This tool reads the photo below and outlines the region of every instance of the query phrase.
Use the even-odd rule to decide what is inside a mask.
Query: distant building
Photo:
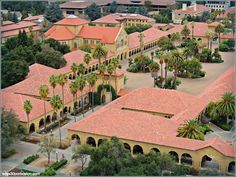
[[[229,8],[230,6],[230,0],[207,0],[205,5],[206,7],[210,7],[211,9],[218,10],[225,10]]]
[[[22,20],[25,21],[34,22],[40,24],[42,24],[44,20],[44,16],[42,15],[39,15],[35,16],[30,16]]]
[[[226,12],[223,12],[218,15],[217,16],[216,18],[221,20],[227,18],[228,15],[231,14],[235,13],[235,7],[231,7],[226,10],[224,11]]]
[[[192,5],[188,6],[186,5],[188,4],[182,4],[182,9],[178,9],[173,11],[172,14],[172,21],[175,23],[180,24],[185,17],[189,16],[193,17],[194,16],[200,16],[204,13],[202,12],[208,12],[206,11],[210,12],[212,10],[208,7],[203,6],[205,5],[201,5],[199,4],[193,3]]]
[[[114,13],[116,14],[110,14],[106,16],[104,16],[92,22],[98,26],[121,26],[121,24],[125,27],[135,26],[144,25],[151,25],[155,23],[155,19],[150,18],[139,14],[119,13]]]
[[[2,26],[5,26],[15,24],[14,22],[10,21],[3,21],[2,24]]]

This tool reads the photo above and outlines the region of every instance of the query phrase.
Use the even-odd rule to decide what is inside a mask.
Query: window
[[[66,14],[74,14],[76,12],[72,11],[66,11]]]

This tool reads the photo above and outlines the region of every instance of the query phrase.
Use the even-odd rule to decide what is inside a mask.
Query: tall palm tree
[[[99,68],[98,68],[100,76],[101,76],[102,82],[102,90],[104,90],[104,77],[106,70],[106,66],[103,64],[99,65]]]
[[[119,65],[119,59],[117,58],[113,58],[111,62],[112,66],[113,65],[115,76],[117,74],[116,71]],[[115,89],[117,95],[117,77],[115,77]]]
[[[178,50],[174,50],[173,52],[172,50],[171,56],[172,54],[171,62],[174,68],[174,85],[176,85],[176,81],[178,72],[179,65],[180,67],[183,62],[183,58],[181,57],[182,55]]]
[[[64,87],[68,80],[68,78],[66,74],[59,74],[58,79],[58,83],[61,87],[62,89],[62,102],[63,112],[62,110],[63,115],[62,113],[63,117],[64,117]]]
[[[94,92],[93,88],[96,83],[97,79],[98,79],[96,74],[94,73],[90,73],[87,77],[87,79],[86,79],[90,87],[90,90],[92,94],[92,110],[94,113]]]
[[[156,84],[155,82],[155,77],[156,77],[157,79],[158,76],[158,72],[160,68],[160,66],[157,62],[153,62],[151,63],[150,63],[148,67],[149,67],[149,71],[151,72],[152,76],[154,79],[154,88]],[[154,74],[156,74],[156,76],[154,77]]]
[[[165,66],[164,70],[165,68],[165,77],[164,75],[165,82],[166,84],[167,79],[168,69],[168,65],[171,58],[170,54],[171,53],[166,51],[162,54],[162,58],[164,59]]]
[[[50,86],[53,88],[53,94],[54,96],[54,91],[57,84],[58,78],[57,76],[53,75],[51,75],[49,79]]]
[[[208,40],[208,49],[209,47],[212,51],[212,41],[215,36],[215,33],[213,31],[209,30],[206,32],[206,36]]]
[[[111,84],[111,80],[110,82],[111,78],[112,73],[113,75],[114,69],[114,68],[112,64],[109,64],[107,67],[107,71],[109,75],[109,80],[110,94],[110,99],[112,102],[112,97]]]
[[[78,74],[79,76],[84,74],[85,72],[85,68],[83,64],[79,64],[77,70],[78,70]]]
[[[59,132],[60,144],[60,148],[61,146],[61,122],[60,115],[58,111],[62,108],[62,104],[63,104],[62,100],[59,95],[53,95],[50,101],[50,104],[55,114],[56,112],[56,115],[59,115],[58,119],[59,127]]]
[[[159,61],[161,68],[160,66],[161,70],[161,78],[163,78],[163,66],[164,60],[162,56],[161,56]]]
[[[144,42],[143,38],[145,37],[143,33],[141,31],[139,35],[138,34],[140,46],[141,53],[140,51],[141,58],[143,55],[144,46]]]
[[[219,43],[220,45],[221,39],[221,33],[225,32],[224,31],[224,27],[220,24],[216,26],[215,31],[217,34],[218,32]]]
[[[96,46],[96,47],[93,52],[92,55],[93,58],[98,59],[99,63],[99,66],[101,64],[101,60],[102,58],[106,58],[107,54],[107,52],[105,48],[103,47],[101,47],[103,46],[99,44],[97,45]]]
[[[76,74],[78,67],[76,63],[72,63],[72,64],[70,68],[73,74],[73,80],[76,76]]]
[[[86,63],[87,67],[88,70],[89,68],[89,64],[92,59],[90,54],[88,53],[86,53],[83,59],[84,63]]]
[[[171,36],[171,41],[173,41],[176,46],[175,42],[179,43],[177,42],[179,42],[181,37],[180,38],[180,33],[178,32],[174,33],[172,33]]]
[[[32,109],[33,108],[31,103],[30,100],[26,100],[24,103],[23,108],[27,116],[27,120],[28,132],[30,131],[29,122],[29,115]]]
[[[179,127],[177,131],[178,131],[178,135],[176,136],[180,137],[199,140],[204,140],[204,134],[201,132],[200,127],[198,124],[196,120],[190,120],[186,122]]]
[[[182,28],[181,35],[183,35],[185,37],[185,41],[187,41],[187,38],[190,34],[191,33],[188,27],[186,26],[188,25],[184,25],[183,30]]]
[[[83,95],[83,91],[86,85],[86,78],[82,75],[78,77],[77,78],[76,82],[78,83],[78,88],[81,94],[81,99],[82,101],[81,100],[82,108],[82,113],[84,118],[84,104]]]
[[[73,105],[74,109],[75,112],[75,99],[78,89],[78,83],[76,81],[72,81],[70,84],[70,88],[69,86],[70,90],[70,91],[73,97],[73,101],[74,107]],[[76,117],[74,113],[74,119],[76,123]]]
[[[229,116],[230,116],[234,117],[235,113],[235,97],[232,92],[227,92],[225,93],[224,93],[222,97],[221,98],[221,99],[217,104],[216,108],[218,113],[222,116],[226,116],[227,120],[227,124],[229,121]]]
[[[183,54],[186,60],[193,55],[193,52],[187,47],[185,47],[183,51]]]
[[[44,127],[46,130],[46,100],[49,94],[49,89],[47,85],[41,85],[39,89],[39,94],[41,98],[44,102]]]

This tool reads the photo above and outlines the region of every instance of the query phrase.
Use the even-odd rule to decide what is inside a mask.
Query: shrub
[[[167,79],[167,80],[165,84],[164,83],[164,88],[167,89],[176,89],[178,85],[179,86],[181,83],[181,81],[180,80],[176,78],[176,85],[174,85],[174,77],[170,77],[168,78]]]
[[[60,160],[60,161],[55,163],[50,166],[50,168],[55,169],[53,170],[57,170],[63,166],[67,164],[68,161],[65,159],[64,159]]]
[[[23,173],[34,174],[38,172],[31,171],[26,169],[22,169],[21,170]]]
[[[229,46],[227,44],[221,43],[219,46],[219,50],[223,52],[228,52],[229,50]]]
[[[34,155],[28,156],[27,158],[23,160],[23,163],[28,164],[29,164],[40,157],[38,156],[40,155],[36,154]]]
[[[130,72],[137,73],[139,71],[138,67],[136,63],[134,63],[130,65],[128,69],[127,67],[127,71]]]
[[[2,158],[5,158],[3,159],[11,157],[12,155],[16,154],[16,150],[14,149],[8,149],[10,150],[6,150],[3,154],[2,152]]]
[[[49,167],[50,168],[45,169],[45,171],[41,173],[40,172],[40,176],[55,176],[56,174],[55,170],[53,168]]]
[[[209,132],[213,130],[209,127],[209,124],[204,124],[199,127],[199,128],[202,133],[207,134],[205,133]]]
[[[108,84],[104,85],[99,85],[97,89],[97,92],[94,93],[94,103],[100,105],[101,103],[101,93],[103,88],[106,89],[107,92],[111,91],[110,90],[110,85]],[[117,97],[117,95],[115,90],[111,85],[112,99],[113,100],[115,100]]]

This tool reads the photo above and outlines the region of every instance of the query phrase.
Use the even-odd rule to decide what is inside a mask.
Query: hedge
[[[50,168],[45,169],[45,171],[41,173],[40,172],[40,176],[55,176],[56,174],[55,170],[53,168],[49,167]]]
[[[50,168],[55,169],[53,170],[57,170],[63,166],[67,164],[68,161],[65,159],[64,159],[60,160],[60,161],[55,163],[50,166]]]
[[[40,157],[38,156],[40,155],[36,154],[34,155],[28,156],[27,158],[23,160],[23,163],[28,164],[29,164]]]
[[[14,149],[8,149],[10,150],[6,150],[6,152],[2,152],[2,156],[1,154],[2,158],[4,158],[5,159],[10,157],[15,154],[16,154],[16,150]]]
[[[102,85],[102,84],[98,86],[97,90],[98,91],[94,93],[94,104],[96,104],[100,105],[101,103],[101,93],[103,88],[106,89],[107,92],[111,91],[110,90],[111,87],[112,96],[112,100],[115,100],[117,97],[116,92],[114,88],[108,84]]]

